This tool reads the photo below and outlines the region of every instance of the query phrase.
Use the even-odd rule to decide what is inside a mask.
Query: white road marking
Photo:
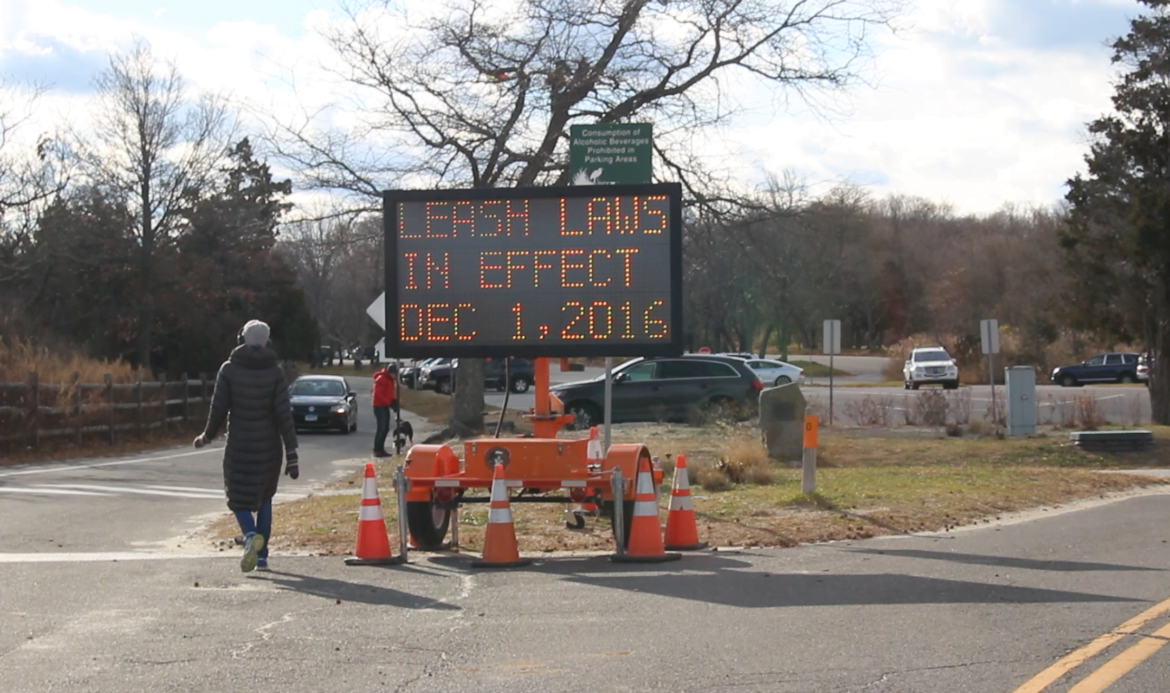
[[[12,487],[6,487],[0,486],[0,492],[17,493],[67,495],[108,497],[113,494],[101,493],[87,491],[63,489],[44,488]]]
[[[60,552],[56,553],[0,553],[0,564],[62,562],[101,562],[194,559],[223,558],[228,557],[223,553],[179,554],[126,552],[95,552],[91,553],[71,552]],[[231,557],[238,558],[233,553]]]
[[[165,461],[210,453],[220,451],[212,448],[155,457],[118,460],[98,463],[57,466],[48,468],[27,469],[15,471],[0,472],[0,478],[7,477],[41,474],[45,474],[84,469],[89,469],[132,464],[138,464]]]
[[[203,490],[198,493],[169,491],[146,488],[81,484],[41,484],[33,488],[60,489],[75,489],[93,491],[106,491],[112,493],[122,493],[203,499],[213,499],[222,497],[222,490]]]

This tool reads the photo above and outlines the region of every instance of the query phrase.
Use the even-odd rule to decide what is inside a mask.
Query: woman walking
[[[286,461],[285,473],[295,480],[299,476],[297,441],[285,375],[274,352],[269,346],[269,325],[253,319],[245,325],[240,335],[241,343],[219,370],[205,431],[193,441],[197,449],[214,439],[226,421],[230,429],[223,460],[224,482],[228,508],[234,512],[244,537],[244,555],[241,561],[242,572],[250,572],[258,568],[266,570],[272,518],[272,499],[276,492],[281,470],[282,460]]]

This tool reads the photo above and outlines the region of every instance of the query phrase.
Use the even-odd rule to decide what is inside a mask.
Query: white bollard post
[[[816,461],[818,437],[818,418],[814,416],[806,416],[803,441],[802,470],[802,491],[806,496],[815,493]]]

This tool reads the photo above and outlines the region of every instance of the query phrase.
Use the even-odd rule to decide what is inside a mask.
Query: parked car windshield
[[[929,351],[916,352],[913,359],[917,362],[950,361],[949,355],[943,350],[933,350]]]
[[[299,380],[294,382],[290,389],[290,394],[294,396],[342,396],[346,395],[344,386],[340,381],[330,380]]]

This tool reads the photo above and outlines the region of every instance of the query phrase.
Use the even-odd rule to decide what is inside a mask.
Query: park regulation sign
[[[574,125],[570,127],[569,168],[570,183],[574,185],[648,183],[652,180],[652,124],[621,124],[607,123],[591,125]]]
[[[677,183],[529,188],[415,191],[386,191],[384,195],[387,354],[396,358],[517,356],[672,355],[682,353],[681,236],[681,188]]]

